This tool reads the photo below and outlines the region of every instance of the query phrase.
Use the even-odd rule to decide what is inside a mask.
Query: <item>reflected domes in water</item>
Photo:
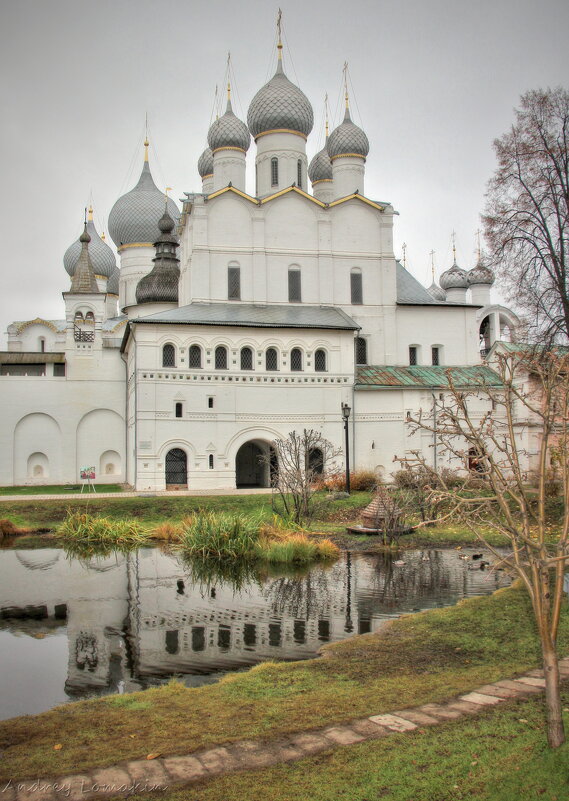
[[[16,550],[16,556],[19,562],[27,568],[31,570],[46,570],[52,567],[59,559],[61,551],[56,549],[38,549],[36,550]]]

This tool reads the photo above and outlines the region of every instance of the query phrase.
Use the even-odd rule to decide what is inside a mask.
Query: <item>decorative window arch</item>
[[[316,372],[327,372],[327,355],[325,349],[318,349],[315,351],[314,362],[314,367]]]
[[[218,346],[215,350],[215,369],[227,369],[228,363],[227,352],[227,348],[224,346]]]
[[[189,367],[194,369],[202,367],[202,348],[198,345],[194,344],[189,347]]]
[[[162,367],[176,367],[176,351],[175,347],[172,343],[168,343],[163,346],[162,351]]]
[[[278,157],[271,157],[271,186],[278,186],[279,180]]]
[[[291,266],[288,270],[288,298],[289,302],[302,302],[301,281],[301,272],[299,266]]]
[[[350,285],[351,303],[355,305],[363,305],[363,293],[362,274],[360,268],[353,268],[350,273]]]
[[[271,347],[267,349],[265,356],[266,366],[267,371],[278,371],[278,354],[276,348]]]
[[[362,337],[357,337],[355,341],[355,357],[356,365],[367,365],[367,341]]]
[[[301,348],[294,348],[291,350],[290,363],[290,367],[291,371],[303,371],[303,354]]]
[[[250,347],[246,346],[241,349],[240,354],[240,370],[253,370],[253,352]]]

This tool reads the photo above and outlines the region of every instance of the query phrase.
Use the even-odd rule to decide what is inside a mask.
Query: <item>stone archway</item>
[[[177,489],[187,488],[187,455],[181,448],[174,448],[167,452],[165,459],[165,481],[167,489]]]
[[[250,440],[242,445],[239,449],[236,456],[236,487],[271,487],[271,478],[277,468],[275,453],[268,443],[261,440]]]

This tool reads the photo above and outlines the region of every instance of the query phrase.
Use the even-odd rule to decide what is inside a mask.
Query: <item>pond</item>
[[[126,693],[155,686],[177,676],[189,687],[215,681],[224,672],[246,668],[265,660],[295,660],[315,657],[323,644],[378,629],[385,621],[400,614],[451,605],[463,598],[490,593],[511,583],[505,572],[480,569],[481,560],[471,558],[481,551],[434,549],[396,553],[344,553],[333,566],[314,566],[303,571],[203,570],[198,563],[186,563],[180,556],[155,547],[130,552],[86,559],[74,558],[57,548],[0,550],[0,718],[43,711],[61,703],[109,693]]]

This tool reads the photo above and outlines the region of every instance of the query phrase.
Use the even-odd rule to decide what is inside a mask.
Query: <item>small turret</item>
[[[332,165],[334,188],[334,197],[338,198],[347,196],[356,192],[363,194],[364,190],[365,162],[369,151],[369,141],[364,131],[352,122],[350,114],[346,72],[347,72],[347,64],[344,68],[345,100],[345,115],[343,121],[330,135],[327,142],[327,149]]]
[[[179,266],[179,260],[176,255],[178,240],[172,233],[175,225],[166,208],[158,224],[160,235],[154,244],[156,250],[156,254],[153,260],[154,266],[150,273],[141,279],[136,289],[136,298],[137,304],[154,304],[152,311],[145,309],[145,314],[164,310],[178,305],[178,295],[180,271]]]
[[[213,156],[213,191],[223,188],[230,184],[241,191],[245,191],[245,156],[250,144],[250,135],[246,124],[237,118],[232,109],[231,100],[231,87],[228,81],[227,92],[227,104],[225,114],[213,122],[208,133],[208,143]]]

